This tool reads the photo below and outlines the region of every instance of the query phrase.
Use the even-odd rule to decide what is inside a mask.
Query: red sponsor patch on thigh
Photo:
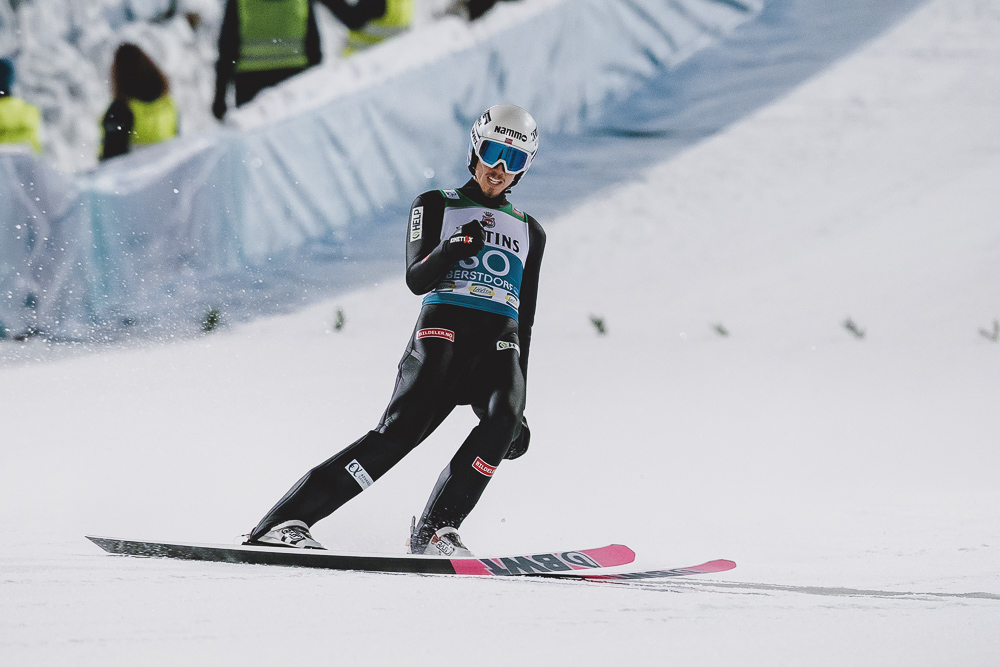
[[[496,469],[496,466],[491,466],[480,458],[478,456],[473,463],[473,467],[479,472],[488,477],[491,477],[494,473]]]
[[[436,328],[425,328],[417,331],[416,335],[416,339],[429,338],[427,337],[436,338],[441,338],[453,342],[455,341],[455,333],[451,330]]]

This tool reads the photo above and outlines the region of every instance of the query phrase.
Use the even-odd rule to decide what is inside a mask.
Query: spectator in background
[[[397,36],[408,30],[412,21],[412,6],[413,0],[385,0],[381,13],[375,15],[379,17],[358,28],[349,31],[343,54],[347,56],[370,47]],[[373,11],[376,3],[372,2]]]
[[[470,21],[477,20],[492,8],[497,2],[502,0],[454,0],[445,13],[466,17]]]
[[[12,96],[12,89],[15,78],[15,70],[11,60],[4,58],[0,58],[0,144],[16,144],[29,146],[38,154],[42,150],[40,138],[41,116],[39,109],[19,98]]]
[[[227,110],[226,95],[230,82],[235,82],[235,104],[240,107],[254,98],[261,90],[272,86],[321,62],[322,53],[313,5],[316,0],[227,0],[225,12],[219,38],[219,57],[216,67],[216,92],[212,110],[216,118],[222,119]],[[343,0],[320,0],[349,30],[359,29],[369,21],[386,13],[386,0],[360,0],[355,4],[349,4]]]
[[[136,146],[158,143],[176,136],[178,132],[178,114],[176,105],[169,92],[169,83],[163,72],[141,48],[132,43],[124,43],[116,50],[111,73],[112,101],[102,121],[103,137],[100,159],[104,160],[127,153]]]

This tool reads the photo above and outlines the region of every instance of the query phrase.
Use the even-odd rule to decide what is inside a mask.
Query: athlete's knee
[[[520,425],[523,409],[516,397],[509,396],[496,398],[490,402],[489,406],[481,422],[492,430],[506,434],[513,438]]]

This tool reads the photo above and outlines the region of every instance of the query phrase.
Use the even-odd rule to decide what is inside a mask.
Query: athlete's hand
[[[526,418],[522,416],[521,428],[517,437],[513,440],[503,459],[512,460],[521,456],[527,451],[530,440],[530,430],[527,423]]]
[[[481,222],[474,220],[465,224],[445,242],[444,250],[449,259],[454,261],[471,257],[479,253],[485,245],[485,234]]]

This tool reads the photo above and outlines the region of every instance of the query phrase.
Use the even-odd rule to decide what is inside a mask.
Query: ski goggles
[[[494,167],[499,163],[503,163],[507,173],[512,174],[517,174],[526,170],[530,161],[528,152],[509,145],[485,139],[480,142],[476,154],[483,163],[490,167]]]

